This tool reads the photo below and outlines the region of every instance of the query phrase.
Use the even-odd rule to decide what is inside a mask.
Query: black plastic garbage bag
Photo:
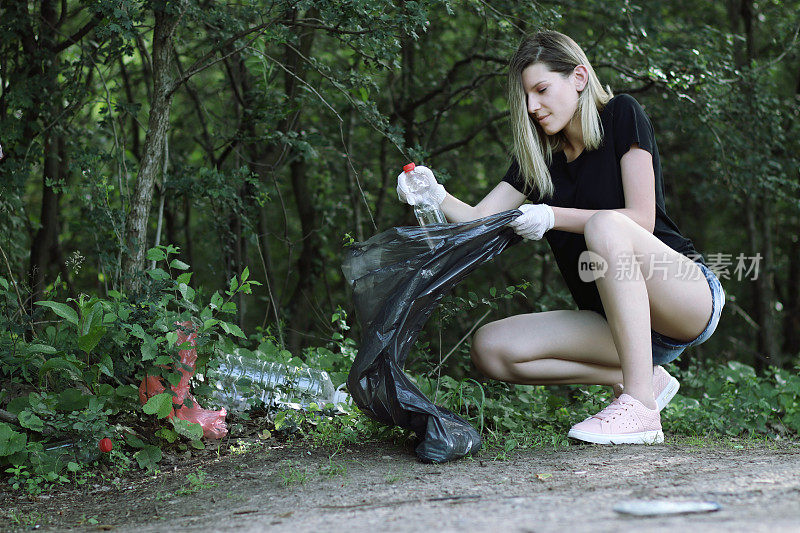
[[[480,434],[464,420],[447,409],[434,405],[402,371],[406,358],[420,331],[445,293],[472,271],[521,239],[506,224],[521,214],[517,209],[466,223],[433,225],[424,227],[396,227],[379,234],[362,243],[357,243],[349,248],[342,269],[353,290],[356,312],[363,329],[361,346],[347,379],[348,389],[357,405],[370,416],[383,423],[413,430],[421,440],[416,449],[417,456],[424,462],[443,462],[459,458],[481,447]]]

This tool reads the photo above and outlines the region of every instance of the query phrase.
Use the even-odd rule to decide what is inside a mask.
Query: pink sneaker
[[[653,374],[653,386],[655,399],[659,411],[663,409],[671,400],[679,390],[680,385],[677,379],[672,376],[661,366],[655,366]],[[618,384],[613,386],[615,397],[621,395],[623,390],[622,385]]]
[[[664,437],[660,421],[660,412],[656,409],[649,409],[640,402],[624,392],[620,397],[616,399],[607,407],[595,415],[573,426],[568,434],[569,437],[597,444],[650,444],[664,442]]]
[[[663,409],[671,400],[679,390],[680,385],[677,379],[672,376],[661,366],[654,367],[653,382],[653,386],[655,398],[659,411]]]

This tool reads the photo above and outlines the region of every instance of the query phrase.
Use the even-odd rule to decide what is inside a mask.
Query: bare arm
[[[507,182],[501,182],[491,191],[474,207],[463,202],[448,193],[441,205],[442,210],[449,222],[465,222],[478,219],[501,212],[518,208],[527,198]]]
[[[613,210],[622,213],[647,230],[652,233],[654,229],[655,217],[655,180],[651,153],[640,148],[635,142],[621,160],[621,168],[623,188],[625,200],[625,207]],[[585,225],[589,218],[599,210],[552,207],[555,217],[555,225],[553,229],[583,234]]]

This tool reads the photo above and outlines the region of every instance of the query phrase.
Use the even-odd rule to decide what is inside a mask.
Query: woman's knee
[[[496,328],[491,324],[487,324],[476,331],[472,338],[471,351],[471,359],[479,371],[489,378],[500,379],[504,374],[503,370],[505,365],[502,348]]]
[[[625,215],[612,210],[601,210],[590,217],[587,221],[584,228],[584,237],[588,248],[593,251],[602,254],[609,251],[613,251],[618,248],[624,236],[624,227],[628,222],[632,222]]]

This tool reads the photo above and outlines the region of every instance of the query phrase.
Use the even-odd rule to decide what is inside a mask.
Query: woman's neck
[[[569,159],[573,159],[583,151],[585,147],[583,140],[583,133],[579,117],[575,116],[570,122],[562,131],[564,138],[564,151],[568,158]]]

